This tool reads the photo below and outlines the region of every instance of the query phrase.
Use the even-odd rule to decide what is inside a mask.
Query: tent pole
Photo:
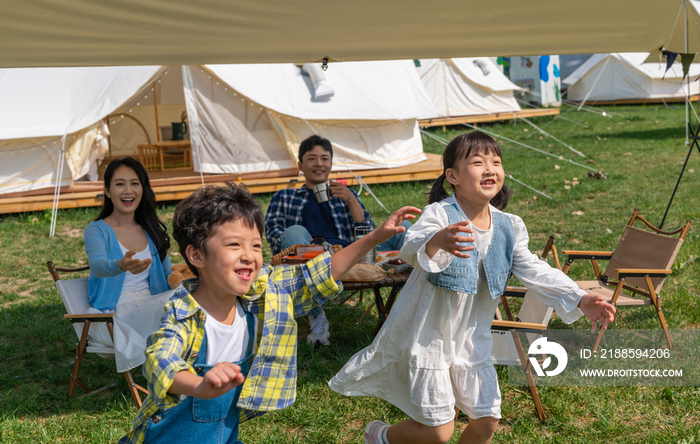
[[[685,144],[689,146],[689,134],[690,116],[689,112],[690,94],[690,89],[689,82],[690,72],[686,77],[686,83],[687,87],[686,94],[685,113],[686,123],[685,127],[686,131],[686,139]],[[688,0],[684,0],[685,14],[685,53],[688,54],[689,52],[688,21]]]
[[[155,81],[153,84],[153,90],[154,110],[155,114],[156,134],[156,139],[159,143],[161,140],[161,136],[159,123],[159,119],[157,106],[156,83]]]

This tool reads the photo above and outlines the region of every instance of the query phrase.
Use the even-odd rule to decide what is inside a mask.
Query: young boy
[[[130,430],[120,443],[170,443],[174,442],[213,443],[238,443],[239,422],[292,405],[296,394],[296,316],[304,316],[315,304],[321,304],[338,294],[342,289],[337,280],[375,245],[404,230],[400,223],[421,211],[414,207],[405,207],[397,211],[373,232],[335,254],[324,253],[303,265],[262,269],[263,214],[259,205],[244,187],[228,184],[199,190],[177,205],[173,220],[173,235],[189,267],[198,278],[196,290],[190,293],[181,284],[167,305],[160,329],[149,338],[144,373],[148,381],[149,393]]]

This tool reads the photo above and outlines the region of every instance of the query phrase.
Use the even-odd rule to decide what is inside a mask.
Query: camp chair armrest
[[[114,317],[114,313],[98,313],[96,314],[65,314],[64,318],[69,320],[73,323],[86,322],[86,321],[95,322],[111,322]]]
[[[656,269],[635,269],[621,268],[616,270],[620,277],[643,277],[647,276],[652,277],[663,277],[672,274],[672,270]]]
[[[547,326],[543,324],[522,322],[518,321],[497,320],[493,320],[491,330],[517,330],[523,332],[542,332],[547,330]]]
[[[568,250],[562,250],[562,253],[569,256],[569,260],[578,259],[597,259],[608,260],[612,257],[613,253],[606,251],[590,251]]]
[[[523,287],[516,287],[508,286],[506,290],[504,291],[503,296],[510,297],[516,297],[523,298],[527,292],[527,288]]]

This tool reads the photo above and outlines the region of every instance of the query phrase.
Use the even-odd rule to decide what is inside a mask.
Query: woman
[[[148,175],[141,163],[129,157],[111,160],[104,174],[104,203],[100,214],[85,230],[84,237],[85,249],[89,259],[90,273],[88,280],[89,301],[91,306],[87,313],[115,312],[113,330],[114,342],[105,324],[93,325],[90,330],[90,340],[110,346],[114,344],[117,372],[124,372],[142,364],[145,360],[146,338],[158,328],[164,305],[171,294],[167,279],[170,272],[171,263],[167,255],[170,243],[165,224],[158,219],[155,208],[155,195],[150,186]]]

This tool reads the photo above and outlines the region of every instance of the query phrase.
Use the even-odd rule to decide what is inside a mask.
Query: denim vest
[[[515,233],[510,217],[502,212],[491,211],[493,230],[493,234],[489,249],[482,261],[491,298],[495,300],[505,291],[511,273],[515,240]],[[437,287],[469,294],[476,294],[477,290],[479,252],[475,249],[468,252],[469,258],[454,257],[451,263],[444,271],[437,273],[429,273],[428,281]],[[448,214],[449,225],[468,219],[457,202],[442,206]],[[470,242],[461,242],[460,246],[475,245]]]

